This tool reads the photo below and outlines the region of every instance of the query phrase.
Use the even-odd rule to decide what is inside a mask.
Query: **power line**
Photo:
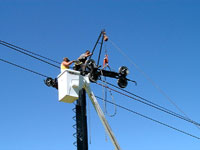
[[[12,44],[4,41],[2,40],[0,40],[0,44],[2,42],[3,43],[11,46],[24,51],[29,53],[40,57],[53,62],[59,64],[61,63],[49,58],[36,53],[26,49],[20,47]]]
[[[27,53],[22,51],[18,49],[8,45],[0,42],[0,44],[9,48],[11,48],[11,49],[26,55],[38,60],[50,65],[59,69],[60,69],[60,67],[55,65],[51,63],[49,63],[49,62],[39,58]]]
[[[151,105],[133,97],[127,95],[123,93],[117,91],[110,88],[106,86],[106,88],[109,88],[109,89],[119,93],[128,97],[136,100],[153,107],[170,114],[175,116],[186,121],[190,122],[199,126],[200,124],[193,121],[189,119],[190,120],[186,120],[189,118],[182,118],[184,117],[171,111],[163,107],[149,101],[141,97],[127,91],[122,89],[121,90],[144,100],[145,100],[150,103],[153,104]],[[95,96],[99,99],[101,99],[109,103],[133,113],[150,120],[165,126],[187,135],[197,139],[200,139],[200,138],[196,136],[179,129],[171,126],[167,124],[161,122],[157,120],[151,118],[147,116],[146,116],[134,111],[122,106],[112,102],[108,101],[97,96]],[[21,51],[16,48],[18,48],[23,50],[22,48],[18,47],[6,42],[0,40],[0,42],[4,42],[5,43],[0,43],[1,44],[12,49],[29,56],[41,61],[42,61],[55,67],[59,68],[59,67],[52,64],[48,62],[36,57]],[[0,58],[0,61],[4,62],[17,67],[33,73],[39,75],[43,77],[49,77],[45,75],[32,70],[18,65],[8,61]],[[36,54],[29,51],[26,52],[28,52],[38,56],[40,57],[42,56],[37,54]],[[53,61],[43,56],[41,57],[47,59],[51,61]],[[158,108],[154,106],[153,105],[157,105],[156,106],[160,107],[160,108]],[[108,84],[114,86],[110,83],[108,83]],[[59,63],[57,62],[55,61],[55,63]],[[7,44],[9,45],[6,45]],[[11,47],[12,46],[14,47]]]
[[[184,118],[184,117],[175,113],[171,111],[172,112],[167,111],[167,109],[163,109],[148,103],[143,101],[139,99],[137,99],[129,95],[128,95],[116,90],[102,84],[98,83],[95,84],[102,86],[118,93],[125,96],[135,100],[149,106],[164,112],[171,115],[183,120],[184,120],[191,123],[196,125],[199,126],[200,126],[200,124],[194,121],[187,119],[189,118]]]
[[[142,70],[136,63],[135,64],[131,58],[130,60],[130,57],[123,52],[121,48],[120,48],[111,40],[109,40],[111,43],[118,51],[119,52],[125,57],[126,57],[127,60],[134,66],[135,66],[136,69],[150,82],[163,96],[173,105],[174,105],[177,110],[185,116],[185,118],[188,118],[186,119],[191,120],[189,116],[173,101],[158,85]],[[200,128],[196,126],[199,130]]]
[[[142,97],[128,91],[118,87],[119,86],[116,86],[108,82],[106,82],[107,84],[114,87],[127,93],[143,100],[153,105],[155,105],[155,106],[160,108],[168,112],[173,114],[177,117],[181,117],[179,118],[192,122],[190,123],[194,123],[196,125],[200,126],[200,123],[198,123],[190,119],[185,117],[170,110],[161,106],[150,101]],[[105,82],[103,80],[100,81]]]
[[[186,118],[180,115],[165,108],[149,101],[143,98],[136,95],[125,90],[122,91],[124,91],[143,100],[147,101],[145,102],[144,102],[138,99],[136,99],[132,97],[129,97],[143,103],[150,106],[162,111],[172,115],[179,118],[192,123],[196,125],[200,126],[200,124],[188,118]],[[0,41],[0,42],[4,42],[2,43],[0,43],[1,44],[12,49],[24,54],[39,60],[54,66],[55,67],[59,68],[59,67],[52,64],[39,58],[26,53],[20,50],[16,49],[17,48],[19,48],[19,47],[9,43],[8,44],[7,46],[7,42],[5,42],[1,40]],[[28,51],[30,53],[36,54],[27,50],[25,51]],[[110,83],[107,83],[110,85],[115,86]],[[15,48],[14,48],[10,46],[14,46]],[[41,56],[45,58],[47,57]],[[39,54],[36,55],[40,56]],[[150,103],[152,104],[147,104]],[[20,49],[22,49],[21,47]],[[37,74],[39,74],[38,72]],[[19,65],[18,66],[19,68]],[[147,102],[149,103],[146,103]],[[156,106],[153,106],[154,105]]]
[[[160,121],[154,119],[150,117],[146,116],[142,114],[132,110],[120,105],[107,100],[105,101],[113,105],[116,105],[118,107],[128,111],[135,114],[147,119],[162,125],[177,131],[189,136],[190,136],[199,140],[200,138],[200,137],[194,135],[179,129],[167,124]],[[99,99],[104,100],[104,99],[97,96],[95,96]]]
[[[151,104],[166,110],[167,111],[171,112],[175,114],[176,114],[176,113],[159,105],[152,102],[142,97],[128,91],[118,87],[119,86],[115,86],[115,85],[108,82],[105,83],[107,84],[114,87],[127,93],[141,99]],[[103,80],[100,81],[105,82]],[[177,113],[177,115],[178,115],[178,114]]]
[[[122,50],[122,49],[117,46],[112,40],[109,40],[114,47],[125,57],[126,57],[127,60],[133,65],[134,65],[137,70],[151,83],[164,97],[166,97],[167,100],[176,107],[177,111],[178,110],[189,119],[191,119],[186,115],[187,114],[183,112],[178,106],[161,88],[147,75],[137,64],[132,61],[132,59],[130,59],[130,57],[125,54]]]
[[[0,58],[0,61],[7,63],[14,66],[25,70],[38,75],[43,77],[47,77],[45,78],[49,77],[45,75],[32,70],[21,66],[8,61]]]
[[[134,94],[130,92],[120,88],[110,83],[106,82],[106,83],[127,93],[132,95],[145,101],[146,101],[146,102],[141,101],[141,100],[134,98],[123,93],[120,93],[121,94],[127,96],[132,99],[136,100],[140,102],[150,106],[154,108],[179,118],[194,124],[198,126],[196,127],[200,126],[200,124],[188,118],[181,116],[181,115],[174,112],[170,110],[156,104],[148,100]],[[55,65],[48,62],[39,58],[26,53],[21,51],[22,50],[28,52],[35,55],[49,60],[57,63],[60,63],[48,58],[35,53],[24,49],[20,47],[14,45],[1,40],[0,39],[0,44],[24,54],[34,58],[51,65],[58,68],[60,67],[56,66]],[[26,70],[36,74],[40,75],[44,77],[49,77],[44,75],[43,75],[39,73],[26,68],[20,66],[12,63],[5,60],[1,60],[3,59],[0,60],[13,65]],[[111,88],[107,87],[105,88],[109,88],[109,89]],[[114,90],[115,92],[119,92]],[[20,49],[21,49],[21,50],[17,50]],[[16,49],[17,47],[18,49]],[[111,90],[113,90],[112,88]],[[16,48],[13,48],[14,47]],[[148,103],[146,103],[147,102],[148,102]],[[149,103],[151,103],[149,104],[148,104]]]

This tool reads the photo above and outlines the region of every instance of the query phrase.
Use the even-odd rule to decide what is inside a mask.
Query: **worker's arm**
[[[75,60],[68,62],[63,62],[63,64],[65,67],[69,67],[74,61]]]
[[[92,55],[92,53],[88,53],[90,54],[85,54],[86,57],[88,57]]]

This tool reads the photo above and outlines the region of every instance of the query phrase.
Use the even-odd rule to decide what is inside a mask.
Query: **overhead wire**
[[[150,100],[144,98],[135,94],[124,89],[120,88],[117,86],[111,83],[107,82],[106,81],[107,84],[118,89],[123,91],[138,98],[140,98],[140,99],[145,101],[146,102],[156,106],[164,110],[166,110],[166,111],[178,116],[187,120],[189,120],[193,123],[194,123],[196,122],[183,116],[170,110],[159,105],[150,101]],[[195,123],[198,124],[200,125],[199,123]],[[103,80],[102,82],[104,82]]]
[[[16,48],[18,48],[22,50],[24,49],[21,48],[16,46],[9,43],[3,41],[3,44],[1,40],[0,39],[0,44],[12,49],[29,56],[46,63],[57,68],[61,68],[57,66],[41,59],[37,57],[31,55],[21,51]],[[150,103],[156,105],[151,107],[157,108],[155,106],[159,107],[164,110],[160,110],[163,111],[172,115],[174,115],[174,116],[184,120],[192,123],[196,125],[200,126],[200,124],[188,118],[182,116],[167,109],[163,107],[149,101],[149,102]],[[45,75],[32,70],[26,68],[10,62],[2,59],[0,59],[0,61],[3,61],[4,62],[15,66],[28,71],[44,77],[49,77]],[[30,51],[26,51],[33,54],[39,56],[39,54],[34,53]],[[145,99],[136,95],[133,95],[144,100],[148,101],[148,100]],[[137,99],[129,96],[127,97],[129,97],[136,100]],[[126,95],[122,93],[120,93],[123,95]],[[138,98],[137,101],[140,101],[141,102]],[[45,58],[43,55],[42,58]],[[57,62],[55,61],[55,63],[59,63]],[[115,89],[114,91],[116,92]],[[149,105],[150,105],[150,104],[146,104]],[[109,82],[108,84],[110,84]],[[158,107],[157,109],[159,109]]]
[[[107,105],[105,100],[104,103],[104,113],[108,115],[110,117],[114,117],[117,113],[117,109],[115,105],[113,114],[108,113],[107,109]],[[104,99],[106,100],[107,98],[107,88],[106,88],[102,86],[102,90]],[[109,88],[109,92],[113,102],[115,103],[115,100],[113,95],[110,89]],[[104,77],[104,80],[100,79],[100,80],[104,82],[105,86],[107,86],[106,77]],[[101,75],[103,75],[102,70],[100,71],[101,73]]]
[[[163,111],[170,114],[182,119],[183,119],[199,126],[200,124],[188,118],[182,116],[167,109],[163,107],[149,101],[143,98],[129,92],[129,94],[133,95],[141,99],[146,101],[147,102],[152,104],[156,106],[157,107],[153,107],[156,108],[158,107],[162,109],[162,111]],[[3,44],[6,43],[7,43],[7,42],[0,40],[0,44],[1,44],[15,50],[27,55],[30,56],[30,55],[21,51],[16,49],[17,48],[19,48],[19,47],[12,44],[8,43],[10,45]],[[34,58],[49,64],[49,62],[42,60],[41,59],[34,56],[33,56]],[[27,50],[27,52],[38,55],[39,57],[40,55]],[[107,82],[107,84],[114,86],[114,85],[111,84]],[[16,47],[16,48],[10,47],[12,46]],[[126,92],[128,91],[124,90],[122,90]],[[58,68],[60,67],[56,66]],[[21,47],[20,49],[22,49]],[[45,58],[47,58],[46,56]],[[53,66],[55,67],[54,65]]]
[[[198,123],[190,119],[190,120],[181,116],[182,115],[178,115],[174,113],[170,112],[165,109],[161,109],[160,107],[156,106],[153,105],[143,101],[139,99],[133,97],[129,95],[128,95],[116,90],[102,84],[98,83],[95,84],[102,86],[103,86],[113,91],[125,96],[137,101],[149,106],[156,109],[171,115],[178,118],[186,121],[198,126],[200,126],[200,123]]]
[[[103,67],[100,71],[102,76],[103,76],[103,74],[102,70],[107,70],[108,67],[109,71],[111,71],[111,69],[109,65],[108,54],[107,45],[107,41],[105,41],[104,46],[104,50],[105,56],[103,62]],[[113,114],[109,114],[107,110],[107,106],[106,101],[104,101],[105,113],[108,113],[106,114],[110,117],[114,117],[117,113],[117,108],[118,107],[114,106],[114,112]],[[115,103],[115,100],[111,90],[109,89],[108,88],[111,98],[112,98],[112,102]],[[108,91],[107,93],[107,88],[103,87],[102,87],[104,91],[105,89],[105,93],[103,94],[105,99],[107,99],[107,95]],[[107,80],[105,75],[103,80],[102,78],[100,78],[101,82],[102,80],[107,87]],[[104,35],[103,36],[105,39]]]
[[[196,136],[192,134],[179,129],[167,124],[152,118],[137,112],[125,107],[118,104],[116,104],[110,101],[106,100],[107,102],[113,105],[116,105],[118,107],[128,111],[135,114],[147,119],[162,125],[177,131],[189,136],[190,136],[199,140],[200,140],[200,137]],[[102,100],[104,99],[100,97],[95,95],[97,98]]]
[[[171,126],[167,124],[166,124],[154,119],[139,113],[125,107],[120,105],[104,99],[97,96],[95,96],[99,99],[106,101],[106,102],[116,106],[123,109],[133,113],[140,116],[155,122],[165,126],[167,127],[175,130],[182,133],[197,139],[200,139],[200,137],[198,137],[189,133],[179,129]],[[32,70],[21,66],[8,61],[0,58],[0,61],[7,63],[14,66],[25,70],[38,75],[44,77],[49,77],[45,75]]]
[[[0,42],[0,44],[9,48],[13,50],[21,53],[31,57],[45,63],[57,68],[60,69],[60,67],[49,62],[39,58],[30,54],[28,54],[28,53],[23,51],[11,46],[12,45],[8,45],[4,43]]]
[[[6,42],[2,40],[0,40],[0,43],[3,43],[11,46],[24,51],[27,52],[36,56],[38,56],[47,60],[51,61],[55,63],[59,64],[61,63],[57,61],[47,57],[41,55],[26,49],[20,47],[10,43]]]
[[[52,64],[39,58],[26,53],[21,51],[17,49],[16,48],[18,48],[30,53],[38,56],[42,56],[40,55],[35,53],[24,49],[9,43],[4,41],[0,40],[0,44],[1,44],[12,49],[22,53],[29,56],[44,62],[54,66],[54,67],[56,66]],[[188,118],[182,116],[163,107],[149,101],[143,98],[129,92],[129,94],[133,95],[143,100],[145,100],[145,101],[154,105],[157,107],[161,108],[163,110],[161,111],[167,112],[172,115],[174,115],[179,118],[183,119],[199,126],[199,123],[196,122]],[[46,58],[50,60],[49,58],[43,56],[41,57]],[[109,83],[106,83],[113,86],[115,86]],[[124,90],[122,90],[126,92],[128,91]],[[59,68],[58,66],[55,67]],[[12,45],[13,47],[11,47]],[[15,48],[13,48],[14,46]],[[9,45],[6,45],[7,44]]]
[[[45,75],[32,70],[21,66],[6,60],[0,58],[0,62],[1,61],[14,66],[25,70],[38,75],[43,77],[47,77],[45,78],[49,77]]]
[[[190,120],[191,120],[189,116],[173,101],[158,85],[142,70],[136,63],[134,63],[132,59],[129,59],[131,58],[124,53],[126,52],[123,52],[121,48],[115,44],[112,40],[109,39],[110,42],[118,51],[119,52],[134,66],[135,66],[136,69],[150,82],[163,96],[173,105],[174,105],[175,108],[187,118]]]

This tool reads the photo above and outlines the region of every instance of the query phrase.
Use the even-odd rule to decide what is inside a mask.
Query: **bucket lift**
[[[101,76],[106,76],[112,78],[118,79],[117,83],[119,87],[124,88],[128,85],[128,81],[136,82],[125,77],[127,76],[129,72],[127,67],[123,66],[119,68],[119,72],[110,71],[104,70],[99,69],[94,60],[90,59],[86,62],[86,65],[85,70],[81,71],[71,70],[72,69],[67,69],[58,75],[56,79],[48,78],[44,81],[47,86],[50,86],[58,89],[58,97],[60,102],[72,103],[77,100],[81,98],[79,97],[81,89],[82,90],[83,88],[87,93],[99,117],[102,123],[112,142],[115,148],[115,150],[120,150],[120,147],[111,129],[97,100],[93,92],[91,91],[90,84],[91,83],[95,82],[101,78]]]
[[[128,81],[135,82],[133,83],[137,84],[136,81],[131,80],[126,77],[127,76],[129,72],[128,68],[124,66],[120,67],[118,72],[110,71],[102,69],[100,69],[99,63],[103,42],[104,41],[108,41],[108,37],[106,35],[105,30],[102,30],[94,47],[92,51],[92,55],[93,54],[96,47],[99,42],[102,36],[101,43],[97,64],[95,62],[90,56],[88,60],[86,61],[84,65],[85,65],[84,70],[79,71],[68,69],[58,75],[56,79],[48,78],[45,80],[45,84],[50,87],[54,87],[54,88],[58,89],[58,93],[59,101],[61,102],[72,103],[78,99],[76,107],[76,116],[79,121],[75,121],[77,122],[77,126],[79,126],[84,133],[84,134],[88,134],[85,128],[87,128],[87,121],[86,116],[83,116],[86,114],[85,109],[85,104],[83,104],[86,98],[82,98],[81,94],[83,90],[84,89],[87,93],[100,119],[113,144],[115,148],[115,150],[120,150],[120,147],[111,129],[97,100],[94,94],[91,90],[90,87],[90,83],[97,82],[97,80],[101,79],[101,76],[103,76],[117,79],[117,83],[120,88],[124,88],[128,85]],[[80,150],[87,150],[87,146],[85,147],[86,142],[84,145],[83,140],[83,139],[78,137],[81,133],[77,127],[77,145],[79,145],[78,143],[83,146],[79,146],[77,147],[81,147]],[[78,103],[82,103],[82,107],[84,105],[81,110],[79,105],[78,107]],[[81,116],[82,119],[78,118]],[[85,123],[80,123],[80,122],[84,122]],[[83,94],[84,96],[85,97],[85,94]]]
[[[58,82],[58,91],[59,101],[68,103],[72,103],[76,100],[77,100],[79,95],[79,91],[81,90],[83,82],[83,77],[81,76],[79,71],[72,70],[68,69],[65,70],[65,71],[59,74],[57,78]]]
[[[80,73],[79,71],[75,71],[70,69],[66,69],[65,71],[58,75],[58,93],[59,101],[68,103],[72,103],[79,98],[79,92],[81,89],[85,89],[101,121],[111,140],[116,150],[120,150],[120,147],[111,129],[98,102],[95,97],[94,93],[91,91],[90,86],[90,82],[89,77],[88,75],[84,76],[80,75]]]

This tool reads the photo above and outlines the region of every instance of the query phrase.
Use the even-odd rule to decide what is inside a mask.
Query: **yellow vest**
[[[65,70],[65,69],[69,69],[69,67],[66,67],[61,63],[60,69],[61,67],[61,72]]]

